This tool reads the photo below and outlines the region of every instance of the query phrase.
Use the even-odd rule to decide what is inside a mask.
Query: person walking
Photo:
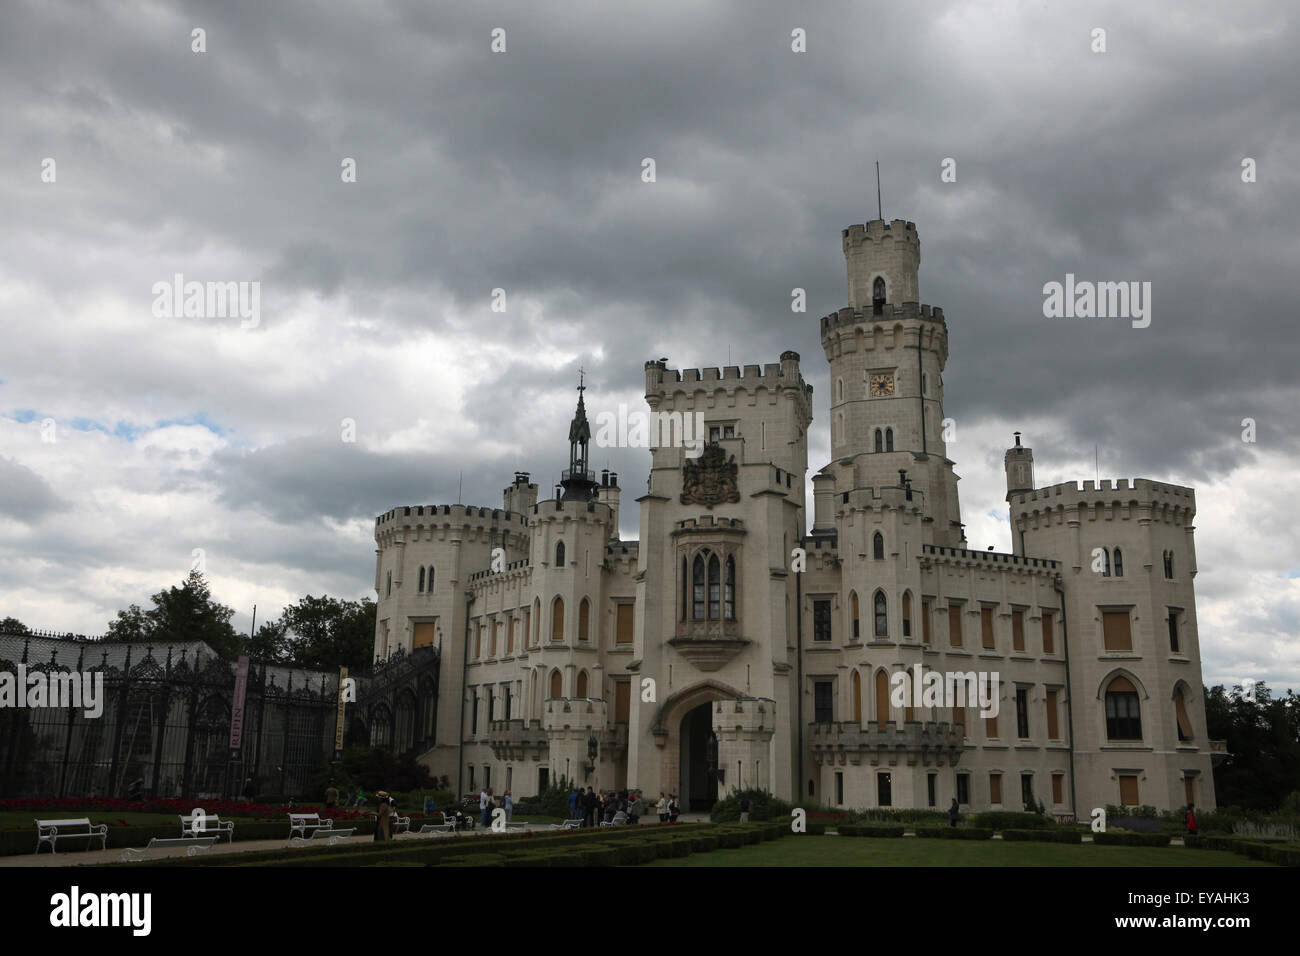
[[[948,813],[951,827],[957,827],[960,811],[958,802],[956,797],[954,797],[950,806]]]
[[[503,794],[502,802],[505,812],[505,819],[508,825],[512,820],[512,816],[514,803],[509,788]]]
[[[376,796],[379,802],[376,829],[374,839],[376,843],[390,840],[390,831],[392,810],[391,801],[387,792],[382,790],[377,792]]]
[[[656,804],[656,808],[661,824],[668,822],[668,800],[662,791]]]
[[[1198,823],[1194,811],[1194,805],[1189,802],[1185,816],[1185,824],[1188,836],[1198,836]]]
[[[739,822],[744,824],[749,822],[750,804],[748,796],[742,794],[739,800],[738,806],[740,815]]]

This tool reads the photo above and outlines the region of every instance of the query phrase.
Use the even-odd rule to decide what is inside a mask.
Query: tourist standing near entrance
[[[954,797],[949,809],[950,825],[955,828],[957,825],[960,814],[959,805],[956,797]]]
[[[739,822],[743,824],[749,822],[750,802],[747,796],[742,795],[739,800],[739,805],[740,817]]]
[[[656,809],[661,823],[668,823],[668,800],[662,791],[656,804]]]

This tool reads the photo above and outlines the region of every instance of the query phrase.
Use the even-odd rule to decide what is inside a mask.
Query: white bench
[[[411,820],[410,816],[400,816],[395,814],[389,817],[390,828],[389,832],[393,836],[403,833],[409,832],[410,828]],[[375,814],[376,826],[378,826],[378,814]]]
[[[356,828],[338,829],[333,828],[333,820],[329,818],[322,819],[317,813],[307,814],[295,814],[288,814],[291,827],[289,837],[292,842],[296,834],[301,839],[312,839],[318,837],[324,837],[329,839],[332,845],[336,838],[352,836]]]
[[[443,812],[444,827],[451,831],[455,831],[459,829],[474,829],[476,821],[473,816],[465,815],[463,824],[457,824],[457,819],[455,815]]]
[[[579,819],[566,820],[561,823],[550,823],[550,829],[565,830],[580,829],[583,825],[583,820]]]
[[[218,838],[224,834],[228,842],[233,842],[233,832],[234,824],[232,820],[221,821],[217,815],[208,815],[197,817],[190,815],[180,815],[182,838],[215,834]],[[196,818],[203,825],[195,827]]]
[[[107,824],[93,825],[88,818],[78,818],[76,819],[44,820],[35,820],[38,831],[38,844],[35,852],[39,853],[41,846],[48,843],[51,847],[52,853],[57,853],[56,844],[59,839],[79,838],[88,840],[87,849],[89,849],[89,840],[101,839],[101,849],[106,849]]]
[[[151,838],[146,847],[142,848],[125,848],[121,858],[124,863],[146,859],[151,850],[175,847],[187,847],[187,856],[194,856],[200,848],[210,850],[219,837],[207,836],[192,835],[178,838]]]

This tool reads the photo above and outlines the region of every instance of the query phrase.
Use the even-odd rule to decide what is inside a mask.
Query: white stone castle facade
[[[667,443],[653,449],[638,542],[618,539],[619,477],[587,471],[590,431],[582,398],[570,430],[571,464],[555,497],[539,501],[537,485],[518,473],[499,509],[446,505],[397,507],[376,520],[377,658],[433,643],[443,650],[435,745],[421,760],[464,792],[486,784],[522,797],[561,777],[594,787],[680,793],[683,805],[703,808],[734,787],[763,787],[788,800],[858,808],[899,807],[1021,810],[1028,801],[1081,819],[1103,804],[1214,807],[1211,749],[1206,730],[1194,601],[1193,489],[1142,479],[1034,487],[1032,452],[1016,438],[1005,458],[1013,553],[966,550],[954,468],[944,444],[943,380],[948,340],[943,310],[918,303],[919,240],[913,222],[877,220],[843,230],[849,306],[820,320],[830,371],[831,461],[813,476],[812,531],[808,531],[805,485],[812,394],[793,351],[765,366],[673,370],[663,361],[646,362],[646,400],[651,413],[703,413],[710,440],[701,457]],[[898,674],[914,686],[917,672],[998,677],[996,717],[972,700],[898,699]]]

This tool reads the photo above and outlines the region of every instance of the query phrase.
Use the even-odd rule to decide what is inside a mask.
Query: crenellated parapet
[[[812,386],[802,379],[799,353],[788,351],[781,353],[779,364],[673,369],[668,367],[665,360],[650,361],[645,364],[646,378],[645,398],[653,409],[666,402],[675,406],[678,397],[698,400],[701,393],[713,404],[756,403],[763,394],[769,402],[784,394],[793,394],[805,407],[807,420],[811,420],[811,404]]]
[[[1010,501],[1013,523],[1020,527],[1051,520],[1080,520],[1100,516],[1147,520],[1183,527],[1191,523],[1196,510],[1194,489],[1146,479],[1106,479],[1101,481],[1065,482],[1025,493],[1011,494]]]
[[[521,546],[528,535],[529,519],[525,514],[498,509],[461,505],[399,506],[377,517],[375,523],[375,539],[381,548],[402,541],[429,538],[451,532],[467,537],[508,534],[512,536],[511,544]]]
[[[1027,557],[1009,553],[989,551],[980,551],[961,548],[922,544],[922,561],[924,567],[940,566],[961,567],[998,570],[1002,569],[1033,573],[1051,577],[1060,571],[1060,562],[1044,558]]]

